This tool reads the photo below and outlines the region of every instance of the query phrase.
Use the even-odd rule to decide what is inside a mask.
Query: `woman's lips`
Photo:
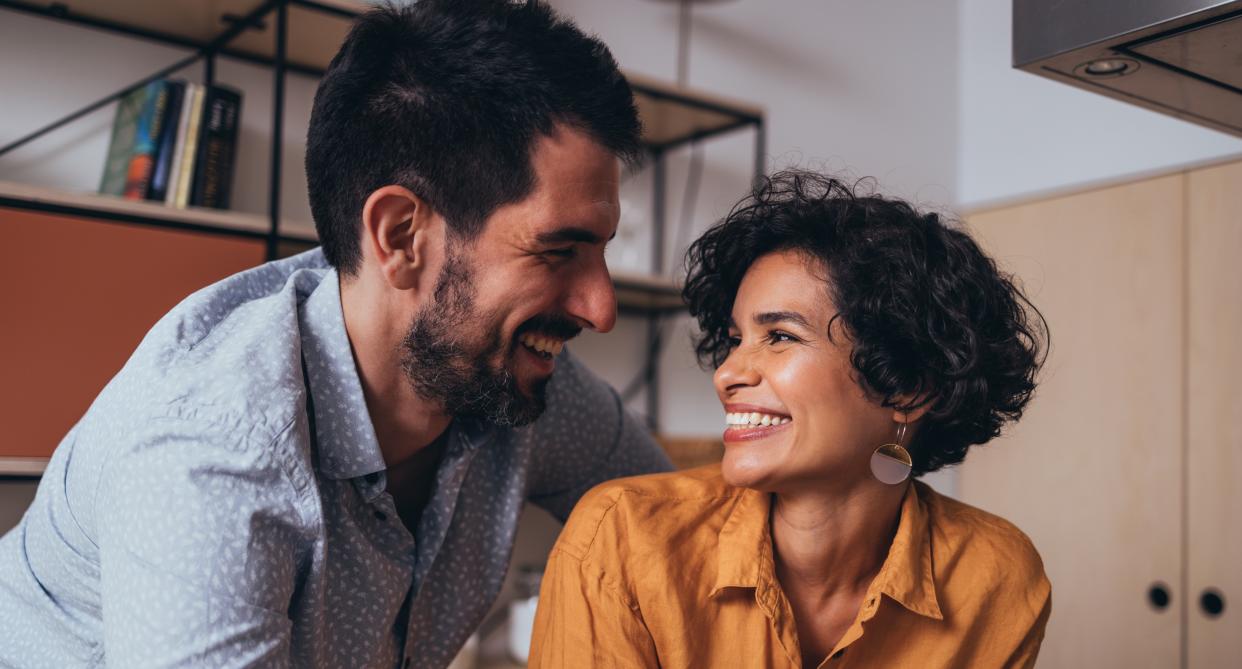
[[[723,438],[724,442],[737,442],[754,440],[766,438],[786,429],[792,425],[792,422],[787,422],[779,425],[770,425],[766,426],[760,425],[741,425],[731,426],[724,431]]]

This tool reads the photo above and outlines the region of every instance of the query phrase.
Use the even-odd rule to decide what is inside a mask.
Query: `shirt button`
[[[387,521],[387,514],[382,511],[377,510],[373,512],[375,518],[381,521]]]

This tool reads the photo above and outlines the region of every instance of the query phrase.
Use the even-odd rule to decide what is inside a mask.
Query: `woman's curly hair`
[[[731,352],[729,333],[733,304],[742,279],[756,259],[773,252],[796,250],[820,262],[827,273],[827,291],[852,345],[851,362],[861,387],[883,405],[905,410],[931,403],[911,450],[915,476],[961,462],[971,445],[985,443],[999,434],[1003,423],[1019,419],[1035,388],[1035,378],[1047,354],[1048,324],[1008,274],[1004,274],[965,232],[945,225],[935,213],[923,214],[904,201],[855,192],[855,187],[819,173],[790,169],[765,178],[730,213],[690,246],[686,258],[688,274],[683,294],[702,331],[694,344],[701,364],[718,367]]]

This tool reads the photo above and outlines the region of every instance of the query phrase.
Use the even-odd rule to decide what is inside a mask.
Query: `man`
[[[607,333],[615,322],[615,300],[603,253],[618,224],[619,161],[638,151],[639,126],[631,95],[606,47],[535,2],[424,0],[411,7],[378,9],[358,21],[319,87],[310,124],[306,163],[311,204],[323,249],[259,267],[196,293],[162,319],[55,452],[32,506],[19,526],[0,541],[0,666],[194,666],[437,667],[446,665],[492,604],[504,577],[521,505],[530,499],[563,519],[584,490],[605,479],[669,468],[666,458],[623,410],[615,393],[560,349],[584,327]]]

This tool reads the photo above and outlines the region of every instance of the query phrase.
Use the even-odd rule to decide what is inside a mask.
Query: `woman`
[[[725,453],[720,466],[609,482],[592,491],[577,505],[550,558],[542,588],[531,654],[531,667],[1004,667],[1033,665],[1050,611],[1050,589],[1039,556],[1025,535],[1006,521],[938,494],[911,478],[962,461],[970,445],[986,443],[1019,416],[1030,398],[1047,339],[1042,316],[966,234],[897,200],[857,195],[839,181],[807,172],[784,172],[770,178],[690,248],[685,295],[702,332],[696,352],[716,367],[714,385],[726,412]]]

